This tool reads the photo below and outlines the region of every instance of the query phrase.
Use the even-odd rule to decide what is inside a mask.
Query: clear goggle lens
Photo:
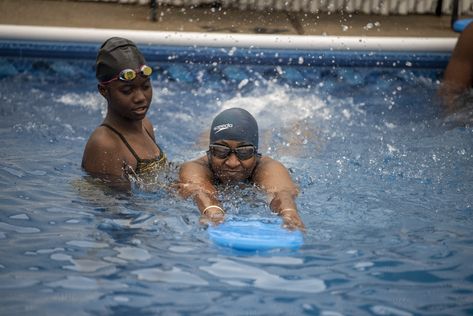
[[[256,153],[256,148],[253,146],[243,146],[232,149],[232,148],[226,146],[213,144],[215,145],[210,145],[209,149],[211,154],[217,158],[221,159],[225,159],[231,155],[232,153],[236,153],[235,154],[239,160],[246,160],[252,158]]]

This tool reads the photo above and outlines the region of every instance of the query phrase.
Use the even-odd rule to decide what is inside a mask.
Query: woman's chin
[[[244,175],[240,174],[229,175],[225,174],[226,175],[221,175],[218,177],[220,182],[223,183],[228,184],[237,183],[245,180],[246,179]]]

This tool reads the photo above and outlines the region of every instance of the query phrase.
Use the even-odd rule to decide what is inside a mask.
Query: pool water
[[[79,168],[86,140],[105,115],[105,103],[96,90],[93,59],[4,58],[0,59],[0,184],[0,302],[2,315],[189,315],[473,315],[473,140],[471,117],[450,119],[443,117],[436,94],[443,68],[391,67],[309,67],[301,63],[290,66],[219,63],[151,62],[157,74],[153,80],[154,96],[149,118],[154,123],[158,141],[174,165],[155,188],[134,187],[132,193],[116,192],[88,176]],[[304,246],[299,251],[279,250],[262,253],[243,253],[217,247],[210,241],[192,202],[180,199],[170,185],[177,179],[176,165],[204,154],[210,122],[222,109],[234,106],[246,108],[259,120],[261,151],[285,163],[301,190],[297,203],[307,229]],[[251,189],[229,188],[223,189],[222,198],[230,216],[272,218],[263,195]]]

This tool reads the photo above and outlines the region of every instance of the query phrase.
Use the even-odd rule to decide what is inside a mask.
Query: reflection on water
[[[148,183],[146,190],[134,182],[129,190],[121,191],[86,175],[80,169],[82,151],[88,136],[103,118],[104,102],[95,90],[95,81],[87,71],[72,72],[82,80],[67,80],[50,71],[66,66],[81,69],[90,66],[90,61],[31,61],[21,59],[3,61],[18,70],[12,75],[1,75],[0,142],[2,147],[0,165],[1,204],[0,223],[0,285],[2,314],[94,315],[115,314],[252,314],[374,315],[471,314],[473,281],[470,263],[473,259],[471,234],[473,205],[473,147],[471,126],[453,117],[444,119],[435,95],[441,71],[416,69],[325,68],[217,65],[156,65],[158,76],[154,81],[154,100],[149,116],[156,127],[157,138],[174,166]],[[207,129],[214,115],[231,106],[245,107],[255,115],[261,127],[261,151],[281,160],[290,170],[301,190],[298,202],[300,213],[307,227],[304,246],[298,251],[279,250],[251,255],[227,251],[211,244],[193,202],[179,198],[173,188],[179,163],[202,155],[206,149]],[[271,216],[263,194],[250,187],[223,187],[222,197],[229,215],[265,217]]]

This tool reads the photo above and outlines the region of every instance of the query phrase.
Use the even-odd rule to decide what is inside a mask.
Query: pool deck
[[[129,4],[120,4],[109,2],[102,2],[63,0],[0,0],[0,24],[105,29],[113,29],[176,32],[191,32],[245,34],[302,35],[324,36],[393,37],[432,37],[455,38],[459,35],[450,29],[450,15],[438,17],[430,14],[423,15],[389,16],[339,13],[335,14],[269,11],[243,11],[235,9],[216,9],[209,6],[201,6],[192,8],[163,5],[158,5],[158,21],[154,22],[150,20],[150,9],[147,5]]]

